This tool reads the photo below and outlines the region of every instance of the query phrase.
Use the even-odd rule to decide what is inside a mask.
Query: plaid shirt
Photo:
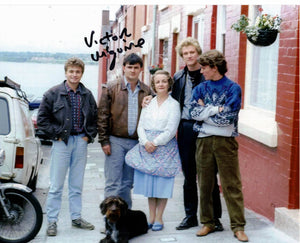
[[[71,133],[81,133],[83,130],[83,117],[81,99],[81,89],[79,85],[75,93],[68,85],[66,81],[65,83],[65,86],[70,100],[72,113],[72,126]]]
[[[125,84],[127,88],[128,92],[128,133],[130,136],[134,134],[135,131],[137,126],[138,112],[138,94],[140,89],[139,80],[135,88],[134,92],[132,92],[130,83],[128,82],[127,81],[125,77],[124,78]]]

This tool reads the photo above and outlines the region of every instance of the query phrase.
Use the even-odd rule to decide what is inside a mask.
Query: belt
[[[184,122],[191,123],[195,123],[195,120],[193,120],[181,119],[182,124]]]
[[[71,132],[70,135],[73,136],[77,136],[81,134],[85,134],[85,132]]]

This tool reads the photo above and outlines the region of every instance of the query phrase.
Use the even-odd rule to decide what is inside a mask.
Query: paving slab
[[[104,229],[104,222],[103,217],[100,212],[99,205],[104,198],[104,155],[98,143],[95,143],[88,146],[88,158],[84,181],[82,217],[95,225],[95,230],[92,231],[79,229],[72,227],[70,217],[68,205],[68,189],[67,180],[64,188],[63,197],[63,201],[59,217],[58,226],[58,234],[54,237],[48,237],[46,234],[47,223],[45,211],[45,206],[46,198],[49,187],[49,164],[50,150],[51,146],[43,145],[44,157],[45,157],[40,176],[38,180],[36,195],[42,205],[44,214],[44,220],[41,230],[32,243],[43,243],[41,242],[54,243],[97,242],[105,236],[100,231]],[[194,243],[198,242],[209,243],[219,242],[226,243],[239,242],[233,235],[230,229],[230,223],[227,208],[223,197],[221,198],[223,210],[221,221],[224,227],[224,231],[212,233],[204,237],[197,237],[195,233],[199,230],[200,226],[181,231],[174,229],[184,217],[183,197],[182,193],[183,175],[179,174],[175,179],[173,198],[168,200],[164,215],[164,230],[156,232],[149,230],[147,234],[133,238],[129,243],[158,243],[162,242],[189,243]],[[245,231],[249,238],[250,242],[259,243],[294,243],[298,242],[282,232],[275,228],[272,222],[251,210],[245,209],[246,224]],[[148,216],[148,199],[140,195],[133,195],[133,209],[142,210]]]

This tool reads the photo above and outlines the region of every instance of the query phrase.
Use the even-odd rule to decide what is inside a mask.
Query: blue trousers
[[[105,189],[104,194],[105,198],[109,196],[119,196],[123,198],[127,203],[129,208],[132,208],[131,190],[133,187],[133,178],[134,172],[133,168],[129,166],[125,163],[125,159],[126,153],[138,143],[138,140],[133,139],[123,138],[112,136],[110,136],[111,151],[111,155],[106,156],[104,168],[105,178]]]
[[[85,135],[81,134],[76,136],[70,136],[67,145],[62,141],[53,141],[51,152],[50,179],[50,187],[47,199],[47,216],[48,222],[57,222],[59,213],[61,207],[63,188],[66,175],[68,171],[69,207],[71,220],[73,220],[81,217],[82,201],[81,197],[82,193],[84,175],[87,158],[87,142],[81,138]]]

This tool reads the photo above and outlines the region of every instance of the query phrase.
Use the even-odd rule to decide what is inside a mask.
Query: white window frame
[[[278,125],[275,119],[275,111],[271,111],[260,108],[255,107],[250,104],[250,95],[252,66],[253,52],[253,45],[247,40],[246,74],[244,108],[240,111],[239,118],[239,132],[242,134],[270,147],[277,147],[278,143]],[[255,21],[254,11],[256,6],[249,6],[249,18],[253,21]]]
[[[204,38],[205,34],[204,33],[205,19],[205,15],[202,13],[201,13],[198,15],[193,17],[193,34],[195,31],[195,23],[198,23],[198,28],[197,32],[198,34],[196,38],[198,41],[201,48],[202,50],[203,48],[204,42]]]
[[[226,33],[226,5],[218,5],[217,10],[217,23],[216,40],[216,49],[223,53],[224,53],[224,49],[223,42],[224,37],[223,37]]]

